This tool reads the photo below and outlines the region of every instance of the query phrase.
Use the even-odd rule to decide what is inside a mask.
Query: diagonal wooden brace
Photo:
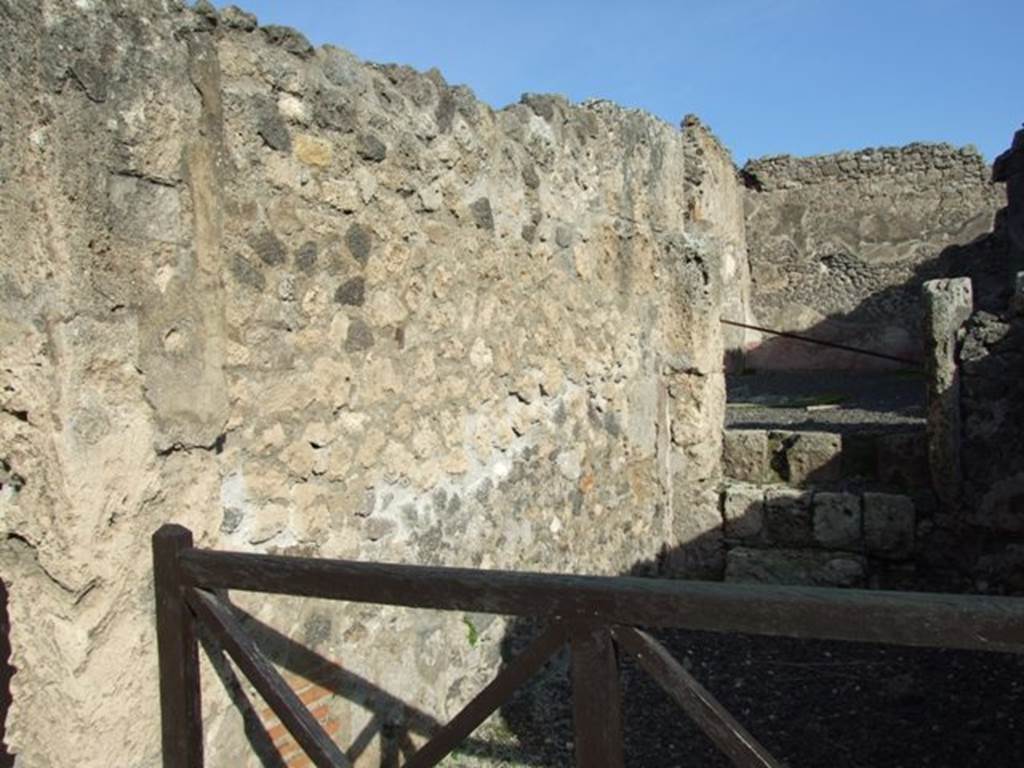
[[[319,724],[241,626],[231,605],[215,595],[204,590],[192,588],[187,591],[188,601],[196,615],[209,629],[275,713],[292,736],[318,768],[350,768],[350,762]]]
[[[736,766],[743,768],[781,768],[781,764],[691,675],[679,663],[660,643],[646,633],[631,627],[616,626],[612,628],[612,635],[618,646],[631,655],[682,708]]]
[[[447,724],[410,758],[404,768],[429,768],[436,765],[496,709],[510,697],[512,693],[531,677],[566,641],[566,629],[562,623],[555,621],[504,669]]]

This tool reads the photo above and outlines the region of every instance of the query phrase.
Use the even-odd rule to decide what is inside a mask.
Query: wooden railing
[[[537,617],[548,621],[547,628],[484,689],[404,763],[410,768],[435,766],[567,643],[570,649],[576,765],[588,768],[618,768],[624,764],[618,653],[633,656],[737,766],[776,766],[780,765],[658,641],[637,627],[669,627],[737,633],[1024,653],[1024,599],[794,587],[740,585],[704,582],[556,575],[371,563],[226,552],[194,548],[191,532],[178,525],[165,525],[153,536],[164,768],[199,768],[204,764],[196,624],[201,623],[227,652],[313,762],[322,768],[351,765],[343,751],[333,742],[241,626],[240,614],[223,593],[229,589],[411,607]]]

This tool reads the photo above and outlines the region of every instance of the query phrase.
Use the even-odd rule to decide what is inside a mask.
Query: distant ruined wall
[[[954,247],[968,244],[991,229],[993,217],[1004,201],[1002,190],[990,182],[990,173],[979,153],[971,147],[959,149],[946,145],[913,144],[905,147],[873,149],[807,158],[780,156],[751,161],[742,169],[747,182],[746,215],[752,290],[751,308],[760,325],[915,359],[921,358],[920,287],[925,280],[984,268],[989,251]],[[759,369],[872,368],[892,365],[884,361],[769,336],[747,354],[748,366]]]
[[[3,383],[0,393],[0,572],[8,588],[15,678],[7,738],[24,766],[157,766],[159,726],[149,536],[164,521],[190,526],[200,546],[417,563],[614,573],[662,558],[672,574],[713,576],[722,572],[721,551],[711,538],[691,550],[685,544],[721,527],[716,498],[723,406],[722,279],[743,271],[738,184],[718,143],[602,101],[574,106],[559,97],[532,96],[497,113],[434,72],[369,65],[334,47],[315,50],[294,30],[264,26],[239,10],[186,9],[171,1],[66,2],[15,0],[0,5],[0,55],[8,97],[0,102],[0,319]],[[472,617],[480,641],[467,643],[465,617],[238,596],[261,619],[376,686],[443,719],[477,690],[498,662],[503,621]],[[208,766],[243,765],[243,726],[213,668],[203,663]],[[342,744],[372,724],[373,696],[363,703],[332,702]],[[703,154],[700,183],[689,173],[695,144]],[[379,738],[358,764],[379,762]]]

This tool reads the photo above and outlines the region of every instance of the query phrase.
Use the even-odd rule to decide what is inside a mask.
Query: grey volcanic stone
[[[770,488],[765,492],[764,525],[765,538],[770,544],[788,546],[804,546],[813,544],[814,540],[811,512],[811,496],[809,492],[791,488]]]
[[[352,256],[360,263],[364,265],[368,262],[371,253],[373,242],[372,234],[369,229],[357,223],[350,226],[346,232],[345,238],[345,242]]]
[[[313,117],[316,124],[322,128],[338,131],[342,133],[352,133],[358,124],[355,109],[343,91],[329,87],[324,87],[319,93],[313,103]]]
[[[814,494],[813,503],[814,537],[817,543],[827,548],[856,548],[861,544],[862,526],[861,500],[856,494],[819,492]]]
[[[768,444],[768,433],[763,430],[726,429],[723,434],[723,474],[727,477],[754,483],[761,482],[767,479]]]
[[[841,477],[841,461],[842,439],[839,434],[824,432],[796,432],[784,442],[785,462],[788,482],[796,486],[805,486],[810,484],[834,482]]]
[[[252,31],[256,29],[258,25],[258,21],[256,15],[245,11],[231,4],[220,11],[220,20],[223,25],[230,28],[246,31]]]
[[[287,260],[287,251],[283,243],[269,229],[250,237],[249,244],[252,249],[263,262],[269,266],[274,266],[282,264]]]
[[[307,241],[300,246],[295,255],[295,266],[300,270],[306,273],[311,272],[316,264],[318,253],[318,247],[315,241]]]
[[[180,238],[181,228],[179,194],[177,188],[130,175],[115,174],[109,177],[108,195],[111,225],[114,232],[124,237],[165,242],[175,242]]]
[[[231,273],[237,282],[260,292],[264,291],[266,287],[266,279],[260,270],[251,264],[248,260],[241,256],[235,255],[232,260],[230,266]]]
[[[481,197],[476,200],[470,205],[470,209],[477,227],[481,229],[494,230],[494,221],[491,206],[489,199],[485,197]]]
[[[540,180],[535,167],[532,163],[527,163],[522,170],[522,177],[525,184],[529,189],[537,189],[540,185]]]
[[[217,10],[208,0],[197,0],[193,6],[193,11],[197,14],[205,18],[209,21],[211,26],[216,26],[219,20]]]
[[[226,507],[223,511],[223,515],[220,530],[225,533],[232,533],[238,530],[244,519],[244,511],[234,507]]]
[[[387,152],[387,147],[382,141],[372,134],[361,134],[357,140],[356,151],[360,158],[369,162],[381,162],[386,158]]]
[[[292,147],[291,137],[287,126],[275,107],[270,104],[260,110],[257,126],[257,132],[267,145],[276,151],[290,152]]]
[[[853,554],[839,554],[817,550],[781,549],[766,550],[737,547],[727,552],[725,580],[730,582],[802,586],[855,587],[863,586],[866,580],[866,562],[863,557]]]
[[[758,537],[762,533],[764,508],[764,489],[760,486],[741,483],[729,483],[722,491],[722,508],[726,535],[730,537],[749,539]]]
[[[351,321],[347,333],[345,344],[345,350],[349,352],[356,352],[365,351],[371,348],[374,344],[374,336],[372,330],[363,320],[356,318]]]
[[[292,54],[302,58],[311,58],[314,53],[314,48],[306,37],[296,29],[289,27],[277,25],[266,25],[261,30],[268,42],[272,45],[280,47]]]
[[[343,305],[362,306],[365,301],[365,279],[362,277],[356,277],[348,280],[339,286],[335,293],[335,301]]]

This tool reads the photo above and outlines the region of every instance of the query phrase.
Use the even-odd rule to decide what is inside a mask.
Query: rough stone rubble
[[[724,279],[744,270],[741,190],[724,149],[696,122],[680,129],[603,101],[573,106],[559,97],[535,96],[496,112],[435,72],[366,64],[338,48],[313,49],[295,30],[260,26],[245,12],[136,0],[72,5],[18,1],[0,7],[3,38],[34,43],[2,46],[9,98],[0,105],[0,232],[3,352],[1,570],[9,588],[16,679],[7,739],[26,766],[157,765],[159,751],[149,536],[164,521],[189,525],[201,546],[420,563],[613,573],[635,568],[701,576],[722,568],[716,490],[724,393],[719,318]],[[471,617],[484,642],[467,643],[465,617],[241,598],[263,621],[439,719],[454,712],[496,668],[503,621]],[[214,669],[204,668],[209,765],[234,765],[246,750],[243,725]],[[332,703],[343,743],[370,724],[375,704]],[[362,759],[379,759],[377,739]]]

